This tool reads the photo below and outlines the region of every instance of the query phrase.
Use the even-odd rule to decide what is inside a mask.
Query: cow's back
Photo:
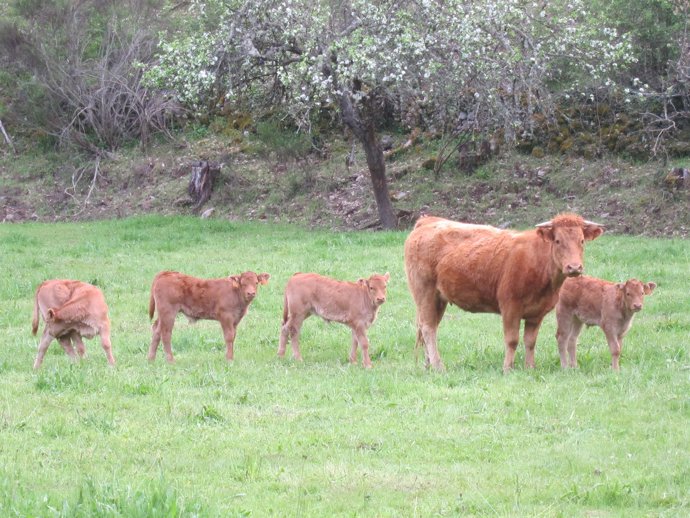
[[[449,254],[458,249],[476,249],[486,243],[493,241],[502,231],[491,226],[460,223],[441,218],[428,216],[420,218],[404,244],[405,266],[408,275],[436,279],[438,263]]]
[[[415,228],[406,241],[405,246],[405,265],[409,283],[412,290],[418,289],[424,291],[436,289],[444,299],[470,311],[485,311],[496,312],[498,308],[496,301],[497,280],[504,268],[504,263],[510,248],[514,243],[516,232],[494,228],[490,226],[461,223],[439,218],[425,218]]]

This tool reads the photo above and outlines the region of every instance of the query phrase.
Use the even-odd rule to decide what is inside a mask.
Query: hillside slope
[[[377,216],[363,152],[356,150],[354,163],[348,168],[344,161],[351,147],[338,139],[322,147],[319,153],[295,154],[213,135],[191,141],[159,144],[146,154],[127,149],[97,164],[63,154],[0,156],[0,221],[13,222],[29,220],[52,221],[117,218],[149,213],[166,214],[196,214],[213,207],[213,217],[240,220],[250,219],[289,222],[306,226],[348,229],[375,228]],[[525,227],[549,218],[559,211],[574,211],[606,225],[610,232],[636,234],[687,237],[690,229],[690,187],[674,188],[665,179],[672,167],[688,167],[690,159],[664,165],[659,162],[635,163],[614,157],[590,160],[554,154],[539,158],[514,152],[502,153],[470,174],[461,172],[452,158],[436,180],[428,162],[435,156],[434,142],[422,142],[389,158],[387,166],[391,194],[403,228],[408,227],[420,213],[431,213],[459,220],[505,226]],[[196,210],[187,192],[193,162],[207,160],[222,166],[210,200]]]

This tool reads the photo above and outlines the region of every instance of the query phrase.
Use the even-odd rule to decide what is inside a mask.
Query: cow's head
[[[636,279],[631,279],[623,283],[619,283],[615,286],[621,293],[623,299],[624,307],[627,311],[633,313],[641,311],[643,307],[643,302],[644,296],[652,293],[656,287],[656,283],[652,282],[644,283]]]
[[[265,273],[258,274],[248,271],[239,275],[233,276],[229,278],[234,288],[239,290],[243,298],[246,302],[250,302],[255,298],[259,284],[263,285],[267,284],[271,274]]]
[[[603,233],[603,226],[583,219],[579,216],[572,214],[561,214],[549,221],[537,225],[537,232],[540,237],[552,244],[552,259],[564,275],[571,277],[576,277],[583,273],[584,242],[595,239]]]
[[[378,307],[384,303],[386,299],[386,294],[387,284],[390,278],[390,274],[388,272],[384,275],[376,274],[371,275],[368,279],[359,279],[358,283],[363,286],[366,287],[368,296],[372,304],[373,305]]]

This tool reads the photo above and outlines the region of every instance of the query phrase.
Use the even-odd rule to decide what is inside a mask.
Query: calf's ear
[[[360,285],[365,286],[367,283],[367,281],[363,278],[361,278],[356,282]]]
[[[47,312],[47,319],[48,321],[52,321],[54,320],[56,315],[56,311],[52,308],[49,308]]]
[[[231,276],[228,278],[232,284],[233,288],[240,288],[241,285],[240,278],[239,276]]]
[[[644,291],[645,295],[648,295],[652,293],[657,286],[657,284],[651,281],[645,284],[644,285]]]
[[[383,277],[384,277],[385,281],[388,282],[390,278],[390,276],[389,272],[386,272]]]
[[[268,280],[270,279],[270,274],[266,273],[262,273],[257,276],[260,284],[264,285],[268,284]]]
[[[615,285],[618,290],[624,290],[625,287],[625,283],[616,283],[616,285]]]

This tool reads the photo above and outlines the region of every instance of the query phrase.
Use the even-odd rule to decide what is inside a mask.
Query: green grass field
[[[580,335],[579,370],[561,372],[555,338],[554,314],[548,314],[537,344],[537,368],[529,372],[522,367],[524,348],[518,349],[518,368],[506,377],[502,373],[503,347],[500,316],[471,315],[450,307],[440,328],[439,342],[447,373],[428,372],[414,354],[414,306],[404,278],[402,246],[407,233],[337,233],[282,226],[178,218],[147,217],[94,223],[0,225],[0,516],[224,516],[420,516],[687,516],[690,512],[690,242],[607,235],[587,245],[586,272],[615,281],[635,277],[659,284],[625,340],[620,374],[611,373],[604,334],[596,327]],[[295,271],[312,271],[352,281],[375,272],[391,272],[388,297],[370,333],[373,370],[347,364],[351,333],[346,327],[310,318],[304,325],[301,340],[303,364],[276,358],[284,284]],[[162,269],[173,269],[201,277],[218,277],[250,270],[272,274],[238,328],[234,364],[226,365],[220,325],[206,321],[191,325],[179,316],[172,338],[176,364],[167,365],[161,352],[153,365],[145,360],[150,338],[148,301],[151,279]],[[109,303],[116,368],[108,368],[98,340],[87,341],[88,358],[74,365],[54,341],[39,372],[31,371],[38,339],[30,334],[34,290],[47,278],[75,278],[101,286]]]

